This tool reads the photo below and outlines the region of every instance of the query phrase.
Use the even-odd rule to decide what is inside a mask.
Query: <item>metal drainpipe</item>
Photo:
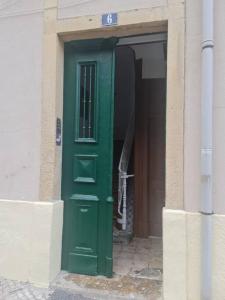
[[[201,285],[202,293],[202,300],[212,300],[212,220],[213,210],[212,187],[212,167],[213,121],[213,82],[214,78],[213,73],[214,68],[213,65],[214,39],[213,34],[214,26],[214,0],[202,0],[203,23],[202,44],[202,75],[201,98],[201,185],[202,189],[201,200],[202,228],[202,275],[202,287]]]

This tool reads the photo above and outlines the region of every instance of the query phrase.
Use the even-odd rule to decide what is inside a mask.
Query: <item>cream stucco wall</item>
[[[11,0],[7,1],[0,1],[0,101],[1,105],[0,122],[0,198],[5,200],[0,200],[0,275],[6,278],[32,282],[37,285],[46,286],[55,278],[61,268],[61,249],[63,214],[63,201],[57,201],[39,202],[40,170],[41,116],[43,69],[44,19],[44,0],[39,0]]]
[[[197,300],[201,299],[201,219],[201,214],[197,213],[188,212],[181,210],[173,210],[165,209],[163,215],[163,233],[164,237],[163,242],[163,273],[164,279],[163,283],[164,295],[164,300],[173,300],[177,299],[182,300]],[[225,256],[224,252],[225,236],[225,216],[215,214],[212,219],[213,229],[213,237],[212,246],[213,250],[212,269],[212,300],[220,300],[225,299]]]
[[[96,0],[92,1],[84,0],[58,0],[58,18],[63,19],[76,17],[83,16],[97,15],[109,12],[119,12],[132,10],[137,9],[160,7],[167,5],[167,0],[122,0],[124,1],[118,0],[111,1],[105,0]]]
[[[47,286],[55,277],[59,272],[61,268],[61,244],[62,234],[63,212],[63,201],[42,202],[34,201],[36,202],[26,201],[0,200],[0,276],[10,279],[32,282],[40,286]]]
[[[42,49],[43,27],[43,0],[28,0],[14,1],[10,1],[0,1],[0,104],[1,108],[0,119],[0,197],[7,199],[38,200],[39,192],[40,158],[40,133],[41,111],[42,83]]]
[[[201,74],[201,9],[202,1],[190,0],[186,2],[186,15],[185,72],[185,136],[184,144],[185,157],[184,174],[185,178],[184,185],[185,208],[190,211],[198,211],[200,202],[200,121],[201,117],[200,112],[200,104],[201,96],[200,92]],[[216,0],[214,12],[215,18],[215,24],[214,28],[215,36],[215,43],[214,56],[215,60],[214,81],[215,86],[214,95],[214,127],[213,132],[214,136],[213,141],[214,145],[213,174],[213,191],[214,211],[221,214],[225,214],[225,186],[224,182],[225,174],[225,139],[224,135],[225,121],[225,103],[224,99],[225,85],[225,57],[224,53],[225,43],[225,35],[220,31],[225,25],[224,13],[225,9],[225,0]]]

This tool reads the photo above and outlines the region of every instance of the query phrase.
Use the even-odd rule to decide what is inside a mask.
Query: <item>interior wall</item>
[[[116,139],[124,139],[132,104],[134,97],[134,87],[140,84],[140,88],[138,93],[136,92],[135,116],[136,120],[135,139],[135,235],[141,237],[148,237],[149,235],[158,236],[162,236],[162,209],[165,203],[165,109],[166,87],[165,75],[166,73],[166,64],[164,54],[164,47],[163,43],[151,43],[132,46],[132,49],[126,46],[118,47],[116,58],[116,71],[115,124]],[[135,65],[134,54],[137,61],[141,63],[141,70],[139,74],[136,68],[136,75],[133,69]]]
[[[165,204],[165,114],[166,92],[166,63],[164,49],[164,44],[162,42],[142,45],[136,45],[132,47],[135,51],[137,60],[141,59],[142,63],[141,81],[139,89],[136,95],[136,122],[135,145],[135,171],[136,175],[135,182],[135,234],[142,237],[153,236],[162,236],[162,209]]]
[[[135,142],[135,227],[135,235],[140,237],[157,236],[162,236],[162,210],[165,204],[165,110],[166,88],[166,83],[165,79],[145,79],[141,81],[140,92],[136,101],[136,119]]]
[[[164,47],[162,42],[156,42],[156,43],[136,45],[132,46],[134,50],[136,55],[136,59],[142,59],[143,62],[142,67],[142,78],[144,79],[159,78],[165,78],[166,74],[166,67],[164,51]]]
[[[149,235],[154,236],[162,236],[162,210],[165,205],[165,121],[166,87],[166,83],[165,79],[152,79],[144,82],[145,92],[148,92],[147,96],[150,101],[149,105],[148,128],[148,183],[149,205],[148,209],[149,213]]]
[[[116,65],[115,94],[115,114],[114,119],[114,140],[124,140],[131,112],[134,107],[135,95],[135,71],[134,67],[135,55],[134,51],[130,47],[125,46],[121,47],[116,47]]]
[[[142,64],[142,79],[165,78],[166,74],[166,65],[164,53],[164,47],[162,42],[158,43],[144,44],[137,45],[125,46],[121,46],[116,48],[116,70],[120,71],[116,71],[115,96],[115,110],[114,133],[114,140],[122,140],[125,138],[126,130],[129,120],[131,111],[134,104],[135,98],[135,60],[141,59],[143,63]]]

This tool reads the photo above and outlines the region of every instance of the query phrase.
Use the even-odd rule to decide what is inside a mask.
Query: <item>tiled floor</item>
[[[134,238],[129,244],[122,243],[114,244],[113,252],[114,262],[114,272],[119,275],[126,275],[138,277],[145,277],[155,279],[161,280],[162,266],[162,239],[155,237],[150,237],[147,239]]]
[[[140,300],[162,300],[162,239],[150,237],[152,238],[144,239],[135,238],[129,243],[120,243],[114,244],[114,274],[113,278],[108,278],[101,276],[86,276],[75,274],[71,274],[64,272],[61,273],[56,280],[53,285],[55,288],[59,288],[67,290],[72,290],[92,299],[105,300],[131,299]]]

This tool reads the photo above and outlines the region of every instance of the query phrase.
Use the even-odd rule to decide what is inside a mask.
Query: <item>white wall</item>
[[[132,110],[132,106],[134,105],[135,89],[135,59],[142,59],[142,78],[145,79],[161,78],[165,78],[166,72],[166,66],[164,58],[163,45],[162,43],[154,43],[150,44],[144,44],[132,46],[128,46],[118,47],[116,51],[116,86],[115,109],[115,127],[114,132],[115,134],[114,138],[119,140],[125,138],[126,131],[130,117],[130,114]]]
[[[10,0],[8,2],[0,0],[0,104],[1,108],[0,123],[0,198],[11,199],[38,200],[40,157],[40,124],[41,102],[42,68],[42,47],[43,25],[43,18],[42,14],[43,0],[22,0],[20,1]]]
[[[135,51],[136,57],[136,59],[142,59],[143,63],[142,76],[143,79],[164,78],[165,78],[166,74],[166,66],[164,54],[163,43],[159,42],[161,43],[153,43],[149,44],[139,45],[132,46],[132,47]]]
[[[89,15],[101,14],[109,12],[118,12],[136,9],[151,7],[155,7],[165,5],[167,5],[167,0],[116,0],[112,1],[106,0],[58,0],[58,18],[67,18],[80,16]]]
[[[200,116],[200,101],[201,97],[200,93],[201,73],[201,0],[190,0],[186,2],[186,15],[187,19],[186,28],[186,45],[185,84],[185,175],[185,206],[187,210],[194,211],[199,211],[200,195]],[[215,77],[214,81],[215,85],[214,96],[214,156],[213,179],[214,188],[213,192],[214,204],[214,211],[217,213],[225,213],[225,135],[224,133],[225,125],[225,57],[224,53],[225,45],[225,36],[222,31],[225,26],[224,10],[225,11],[225,0],[215,0],[215,73]]]
[[[40,12],[43,10],[43,4],[45,0],[0,0],[0,18],[8,16],[9,17],[15,16],[24,15]]]

